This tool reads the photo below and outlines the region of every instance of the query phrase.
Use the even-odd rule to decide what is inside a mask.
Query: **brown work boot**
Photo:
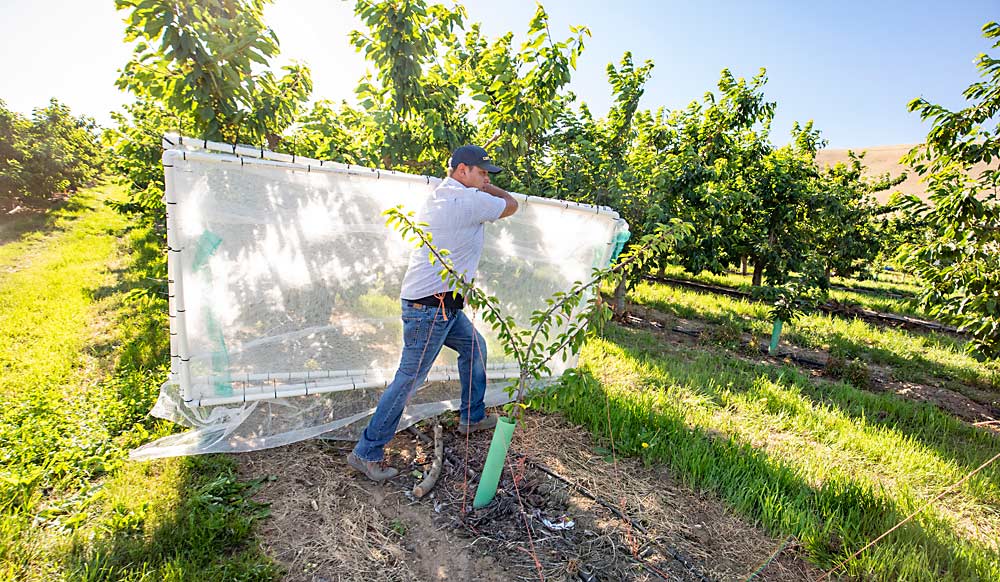
[[[469,424],[464,424],[460,422],[458,426],[458,432],[462,434],[468,434],[474,432],[492,428],[497,424],[498,416],[494,414],[489,414],[481,420],[475,423]]]
[[[368,462],[360,459],[353,451],[347,455],[347,462],[350,466],[363,474],[373,481],[377,482],[381,482],[396,476],[398,473],[397,469],[390,467],[383,468],[381,462],[376,461],[372,462]]]

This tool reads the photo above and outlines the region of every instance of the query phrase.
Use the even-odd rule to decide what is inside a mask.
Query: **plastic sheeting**
[[[399,290],[412,245],[385,224],[383,210],[399,205],[416,212],[440,179],[304,159],[251,148],[166,135],[163,159],[166,184],[171,370],[151,414],[192,428],[131,451],[132,459],[262,449],[318,436],[356,440],[395,370],[402,345]],[[517,215],[487,225],[485,247],[475,284],[498,298],[505,311],[525,326],[533,310],[545,307],[544,299],[608,265],[627,236],[627,225],[610,209],[515,194],[521,205]],[[446,348],[406,409],[400,428],[458,407],[456,356]],[[505,355],[491,328],[467,309],[488,344],[488,407],[509,401],[505,388],[519,373],[513,360]],[[576,360],[555,357],[551,366],[554,379]]]

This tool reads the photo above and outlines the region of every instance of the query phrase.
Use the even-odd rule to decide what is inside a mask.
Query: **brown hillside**
[[[863,148],[851,148],[856,152],[866,151],[863,163],[866,168],[866,175],[870,177],[879,176],[888,172],[894,177],[904,173],[908,174],[906,180],[900,184],[888,190],[875,194],[879,203],[885,203],[894,191],[900,191],[906,194],[913,194],[925,199],[924,186],[915,173],[899,161],[914,145],[905,145],[878,146]],[[848,149],[826,149],[818,151],[817,160],[821,167],[829,166],[848,161]]]
[[[899,161],[915,144],[905,145],[879,146],[863,148],[851,148],[857,152],[863,151],[867,152],[863,161],[866,168],[866,175],[870,177],[879,176],[888,172],[894,177],[906,172],[907,176],[904,182],[888,190],[876,194],[876,198],[880,204],[887,201],[893,192],[900,191],[905,194],[914,194],[922,199],[926,199],[924,184],[920,180],[916,173]],[[818,152],[817,161],[821,167],[833,165],[839,162],[847,162],[849,149],[825,149]],[[987,168],[987,164],[979,164],[974,167],[973,175],[977,176]]]

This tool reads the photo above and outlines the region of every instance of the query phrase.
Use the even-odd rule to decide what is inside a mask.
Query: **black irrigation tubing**
[[[960,335],[965,335],[958,328],[934,322],[906,316],[880,312],[856,307],[856,311],[848,311],[840,304],[826,303],[817,308],[831,314],[871,319],[893,324],[925,329],[925,330]],[[693,289],[753,301],[761,301],[747,292],[736,289],[669,277],[645,276],[647,280],[665,284]]]
[[[831,283],[830,288],[839,290],[871,295],[876,296],[883,296],[900,299],[907,299],[912,297],[913,295],[909,293],[899,293],[867,286],[857,286],[853,287],[845,285]],[[747,273],[736,270],[729,270],[728,273],[746,277]]]
[[[809,368],[818,369],[825,369],[827,364],[819,361],[804,357],[793,352],[787,352],[775,354],[770,354],[767,343],[762,343],[759,347],[761,353],[765,355],[778,359],[790,359],[795,362]],[[645,323],[658,328],[664,327],[657,322],[645,319],[629,313],[626,323],[628,325],[635,323]],[[670,331],[695,338],[699,338],[703,332],[702,330],[688,330],[678,327],[672,327]]]
[[[908,299],[912,298],[912,295],[880,290],[879,289],[864,287],[852,287],[836,284],[831,284],[829,288],[873,296],[883,296],[898,299]]]
[[[525,462],[533,467],[575,489],[582,494],[610,511],[621,520],[626,522],[645,536],[647,540],[643,547],[647,549],[644,553],[640,550],[639,554],[649,554],[649,548],[654,547],[666,552],[669,556],[683,566],[689,573],[697,578],[699,582],[713,582],[713,580],[700,571],[678,550],[669,545],[663,546],[658,539],[651,538],[647,529],[641,524],[623,513],[611,503],[605,501],[581,485],[570,480],[537,461],[526,455],[518,454],[517,456],[524,458]],[[641,565],[646,566],[642,560],[642,555],[637,556]]]
[[[777,359],[790,359],[795,362],[809,368],[818,369],[825,369],[827,364],[822,362],[801,356],[792,352],[769,354],[769,347],[766,343],[762,343],[760,347],[761,354],[769,355]]]

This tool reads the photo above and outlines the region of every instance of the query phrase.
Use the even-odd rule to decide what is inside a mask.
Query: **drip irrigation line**
[[[958,481],[944,490],[924,505],[913,512],[894,526],[873,540],[846,559],[842,561],[813,582],[821,582],[827,578],[836,571],[900,527],[922,512],[929,507],[933,505],[944,496],[954,490],[976,474],[1000,458],[1000,453],[997,454],[966,475]]]
[[[789,535],[785,539],[773,553],[756,569],[746,578],[745,582],[750,582],[767,568],[788,545],[796,537],[793,535]]]
[[[669,545],[662,544],[659,539],[652,538],[644,526],[624,513],[612,503],[604,500],[583,486],[570,480],[538,461],[526,455],[520,454],[526,464],[562,482],[613,513],[617,517],[642,534],[646,538],[646,542],[635,555],[638,562],[645,568],[652,568],[641,559],[642,549],[652,546],[679,563],[691,574],[701,582],[711,582],[713,581],[701,572],[678,550]],[[659,576],[663,577],[663,573],[655,572]]]
[[[859,287],[852,287],[836,284],[831,284],[829,288],[844,291],[875,296],[884,296],[897,299],[909,299],[913,296],[904,294],[886,291],[882,291],[875,289]]]
[[[791,360],[806,367],[822,370],[826,368],[828,364],[798,355],[793,352],[785,352],[773,354],[769,353],[767,344],[762,344],[760,347],[761,354],[776,359],[782,360],[786,358]]]
[[[603,500],[583,486],[571,481],[565,477],[552,470],[540,462],[522,454],[517,454],[516,456],[523,457],[526,463],[538,470],[572,487],[585,496],[601,505],[610,511],[622,520],[628,522],[634,527],[643,533],[648,535],[646,528],[623,513],[616,507],[612,504]]]
[[[955,327],[935,322],[912,317],[876,311],[858,307],[856,312],[852,312],[847,309],[853,306],[836,302],[828,302],[817,307],[818,310],[834,315],[849,316],[891,324],[895,324],[937,332],[965,335],[964,332]],[[648,275],[643,279],[651,281],[676,286],[753,301],[761,301],[750,293],[736,289],[669,277],[661,277]]]
[[[767,343],[760,345],[760,352],[764,355],[777,359],[783,359],[787,358],[806,367],[817,369],[826,369],[827,363],[804,357],[793,352],[786,352],[774,354],[769,353]],[[626,319],[625,323],[631,325],[635,323],[646,323],[659,329],[663,328],[662,324],[655,321],[629,314]],[[696,338],[699,338],[703,332],[702,330],[688,330],[675,326],[670,329],[670,331]],[[747,342],[742,345],[752,345]]]
[[[585,496],[599,504],[627,523],[630,528],[634,528],[647,538],[645,548],[652,546],[667,554],[681,565],[700,582],[713,582],[685,559],[683,555],[670,545],[661,545],[658,540],[651,539],[646,528],[640,523],[627,516],[624,511],[605,501],[581,485],[571,481],[537,461],[531,459],[525,455],[526,462],[545,473],[575,489]],[[665,578],[660,572],[652,569],[644,561],[642,555],[643,551],[638,551],[633,553],[636,560],[644,569],[661,577]],[[603,340],[605,332],[605,323],[602,318],[599,322],[598,334]],[[615,461],[614,444],[612,437],[612,454]],[[602,297],[599,292],[597,297],[600,301]],[[606,394],[606,407],[609,405]],[[614,468],[617,472],[617,462]]]
[[[608,433],[611,448],[611,452],[614,476],[617,482],[621,482],[621,478],[617,461],[617,456],[610,413],[610,399],[605,391],[606,414]],[[626,539],[631,547],[629,548],[638,559],[638,547],[633,537],[632,524],[632,520],[627,520],[625,529]],[[621,507],[621,514],[625,515],[625,500],[623,496],[619,500]]]
[[[657,540],[652,543],[661,551],[665,550],[671,558],[679,563],[693,576],[700,582],[713,582],[711,578],[709,578],[697,569],[680,551],[673,547],[668,545],[665,547],[659,544]]]

